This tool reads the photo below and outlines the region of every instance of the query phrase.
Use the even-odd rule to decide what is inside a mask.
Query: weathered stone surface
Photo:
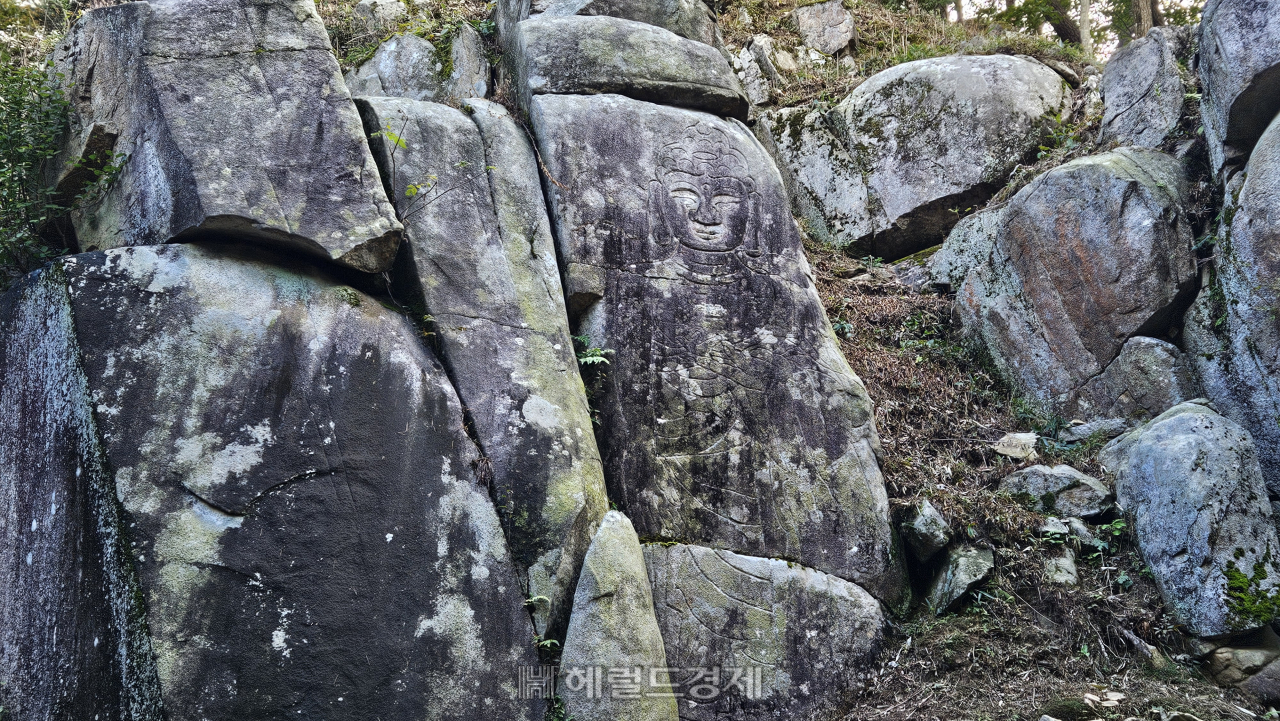
[[[678,717],[676,698],[672,693],[671,680],[664,671],[669,666],[663,636],[655,616],[655,605],[644,554],[631,522],[618,511],[609,511],[604,517],[586,555],[573,600],[573,610],[561,658],[559,696],[564,699],[566,716],[581,721],[614,721],[621,718],[639,721],[676,721]],[[630,699],[608,685],[614,681],[609,669],[630,669],[640,668],[643,678],[637,685],[641,693]]]
[[[1065,82],[1045,65],[1007,56],[953,56],[904,63],[874,75],[838,104],[829,116],[857,169],[865,178],[868,196],[865,213],[873,229],[858,242],[864,251],[892,260],[941,242],[962,212],[988,199],[1025,155],[1037,149],[1044,120],[1062,110],[1069,97]]]
[[[891,605],[905,588],[877,458],[879,447],[869,397],[841,354],[817,296],[777,170],[745,126],[701,113],[657,106],[618,96],[546,96],[534,97],[532,121],[552,183],[549,190],[572,321],[598,347],[614,351],[597,402],[601,423],[597,433],[611,494],[645,538],[676,539],[750,555],[784,557],[858,583]]]
[[[826,110],[797,106],[764,113],[757,120],[756,133],[766,135],[764,142],[778,162],[788,183],[796,215],[805,221],[807,232],[821,242],[841,248],[849,246],[873,232],[872,218],[867,213],[868,191],[861,169],[826,123]]]
[[[878,602],[860,587],[843,579],[782,560],[751,557],[699,546],[647,544],[644,552],[654,590],[655,606],[670,666],[684,669],[680,718],[698,721],[733,719],[747,721],[783,718],[815,718],[848,701],[866,682],[858,670],[869,668],[879,650],[886,622]],[[719,694],[712,695],[709,679],[692,680],[692,669],[720,666]],[[700,684],[701,695],[692,692]]]
[[[1037,511],[1087,518],[1099,515],[1109,509],[1113,500],[1113,493],[1099,481],[1067,465],[1050,466],[1037,465],[1013,473],[1002,480],[999,489],[1018,498],[1026,498]]]
[[[87,11],[53,55],[73,106],[65,168],[71,168],[84,138],[96,132],[114,138],[114,152],[126,156],[119,174],[100,199],[72,214],[81,250],[158,244],[216,231],[328,258],[363,272],[383,272],[394,258],[402,230],[385,195],[356,112],[331,51],[325,29],[310,0],[263,2],[256,0],[165,0],[130,3]]]
[[[1045,580],[1049,583],[1057,585],[1075,586],[1079,584],[1079,577],[1074,552],[1069,548],[1065,548],[1060,556],[1048,559],[1045,563]]]
[[[1004,456],[1018,460],[1034,460],[1038,457],[1036,452],[1039,436],[1033,432],[1024,433],[1007,433],[990,446],[992,450]]]
[[[1273,309],[1280,307],[1280,121],[1273,123],[1255,149],[1246,173],[1236,174],[1227,187],[1215,255],[1217,259],[1185,323],[1184,340],[1188,358],[1194,362],[1205,393],[1224,414],[1247,429],[1256,441],[1263,472],[1272,496],[1280,496],[1280,392],[1280,319]]]
[[[360,0],[352,10],[353,14],[364,26],[369,33],[377,33],[385,30],[402,20],[407,14],[407,8],[401,0]]]
[[[359,100],[369,131],[392,126],[404,146],[375,138],[374,151],[389,176],[394,161],[392,192],[406,225],[406,240],[426,312],[432,316],[441,354],[493,473],[491,487],[519,570],[528,573],[528,594],[549,599],[534,609],[539,631],[559,637],[568,618],[578,568],[607,505],[603,477],[583,384],[578,374],[549,223],[534,154],[526,134],[501,106],[482,100],[468,101],[464,112],[448,106],[398,98],[367,98]]]
[[[491,72],[491,68],[484,51],[482,40],[479,34],[470,24],[464,23],[459,28],[453,39],[451,47],[451,60],[452,70],[445,84],[449,97],[459,101],[471,98],[483,98],[488,94]]]
[[[1179,71],[1174,40],[1166,29],[1157,27],[1150,30],[1147,35],[1120,48],[1108,61],[1103,71],[1101,87],[1105,105],[1099,141],[1152,148],[1158,147],[1177,126],[1184,100],[1184,87]]]
[[[392,36],[379,46],[373,57],[346,75],[345,80],[353,96],[384,96],[403,97],[419,100],[432,100],[443,95],[443,89],[439,74],[442,67],[437,57],[435,47],[427,40],[411,33]]]
[[[1110,440],[1126,432],[1132,426],[1128,420],[1119,418],[1111,418],[1092,421],[1070,426],[1060,431],[1058,440],[1068,443],[1081,442],[1097,434],[1106,440]]]
[[[1259,672],[1270,663],[1280,657],[1280,638],[1270,626],[1265,626],[1260,629],[1241,638],[1233,638],[1225,645],[1214,650],[1207,659],[1209,673],[1220,685],[1237,686]]]
[[[747,97],[753,105],[766,105],[771,99],[771,87],[768,79],[751,50],[744,46],[738,52],[731,54],[730,58],[733,68],[741,83]]]
[[[1167,608],[1197,636],[1212,636],[1261,626],[1274,619],[1280,606],[1280,569],[1276,564],[1278,545],[1272,514],[1252,438],[1243,428],[1196,401],[1177,406],[1106,445],[1099,459],[1115,477],[1118,503],[1133,516],[1140,552],[1152,571]]]
[[[102,458],[68,302],[65,277],[55,268],[42,271],[0,299],[0,549],[0,706],[10,718],[37,721],[72,719],[160,719],[159,692],[154,663],[148,658],[145,631],[131,604],[137,581],[129,563],[127,542],[121,534],[114,494]]]
[[[520,22],[515,29],[515,49],[511,52],[521,96],[527,106],[530,97],[545,94],[592,94],[615,93],[642,100],[701,110],[724,116],[746,118],[750,104],[727,58],[710,45],[689,40],[656,26],[607,16],[538,17]]]
[[[936,508],[926,499],[915,505],[912,509],[901,529],[903,540],[917,562],[926,563],[931,559],[950,542],[952,535],[948,522]]]
[[[1202,114],[1205,134],[1214,168],[1219,170],[1227,163],[1244,163],[1257,141],[1280,110],[1280,3],[1275,0],[1209,0],[1203,9],[1201,17],[1197,68],[1202,88]]]
[[[532,632],[496,514],[473,468],[479,456],[462,430],[462,412],[447,379],[407,320],[361,294],[279,256],[232,245],[186,245],[128,248],[67,258],[47,273],[61,273],[63,329],[78,348],[87,385],[79,399],[33,403],[28,412],[72,420],[92,411],[121,517],[82,520],[102,544],[127,535],[131,557],[101,571],[111,580],[137,569],[137,593],[113,587],[123,618],[145,626],[150,636],[137,646],[111,648],[137,667],[153,664],[166,718],[256,718],[294,716],[337,718],[537,719],[542,709],[515,696],[510,672],[515,665],[537,663],[529,641]],[[44,466],[32,457],[29,473],[69,473],[75,468],[63,460]],[[75,450],[58,447],[50,458],[67,459]]]
[[[1006,203],[989,206],[960,220],[950,232],[939,251],[929,258],[926,265],[932,283],[951,292],[958,291],[969,272],[980,265],[992,263],[996,236],[1004,224]]]
[[[1065,412],[1069,417],[1120,418],[1144,421],[1178,404],[1200,396],[1199,385],[1190,364],[1176,346],[1165,341],[1136,335],[1127,341],[1114,361],[1098,376],[1088,381],[1075,396],[1074,403],[1067,406]]]
[[[1033,400],[1052,410],[1076,409],[1079,389],[1111,366],[1130,337],[1162,334],[1192,294],[1197,271],[1189,222],[1181,216],[1187,189],[1180,163],[1165,154],[1140,148],[1125,148],[1069,162],[1037,178],[1008,202],[988,263],[980,263],[970,271],[957,296],[957,309],[964,331],[984,343],[1001,372]],[[1113,404],[1091,395],[1087,410],[1105,415]]]
[[[954,607],[965,595],[969,590],[986,580],[994,568],[994,553],[989,549],[980,549],[964,546],[950,548],[947,552],[943,564],[928,593],[925,603],[934,614],[942,614]]]
[[[548,17],[573,15],[617,17],[663,28],[683,37],[709,45],[719,46],[720,38],[714,15],[702,0],[647,0],[641,3],[630,0],[551,0],[533,3],[533,12],[542,12]]]
[[[856,40],[857,32],[852,15],[844,8],[843,0],[825,0],[827,1],[801,6],[791,13],[804,44],[827,55],[834,55],[846,49]]]

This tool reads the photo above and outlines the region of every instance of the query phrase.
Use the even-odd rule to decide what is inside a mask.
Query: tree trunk
[[[1079,29],[1081,37],[1081,44],[1082,50],[1086,58],[1093,58],[1093,43],[1091,33],[1091,17],[1090,0],[1080,0],[1079,13]]]
[[[964,5],[963,0],[954,0],[954,5],[956,13],[957,18],[957,22],[963,22],[965,18],[964,17]]]
[[[1152,8],[1152,4],[1151,0],[1134,0],[1133,4],[1136,10],[1133,37],[1135,40],[1144,37],[1153,26]]]
[[[1159,0],[1151,0],[1151,5],[1152,23],[1154,27],[1164,26],[1166,23],[1164,16],[1159,7]]]
[[[1016,0],[1005,0],[1005,6],[1006,10],[1013,10],[1016,5]]]
[[[1048,19],[1056,35],[1065,43],[1079,44],[1081,40],[1080,28],[1070,16],[1069,8],[1064,0],[1048,0],[1048,3],[1053,11]]]

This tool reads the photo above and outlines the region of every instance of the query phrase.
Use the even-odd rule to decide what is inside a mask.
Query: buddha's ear
[[[660,181],[654,180],[649,183],[648,207],[650,239],[658,248],[667,248],[674,242],[675,236],[669,224],[668,215],[665,211],[665,200],[666,188]]]
[[[752,258],[760,257],[764,252],[760,231],[760,208],[761,202],[759,194],[753,191],[748,195],[748,216],[744,230],[744,236],[743,247],[746,254]]]

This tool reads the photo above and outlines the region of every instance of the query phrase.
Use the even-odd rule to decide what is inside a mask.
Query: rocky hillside
[[[32,196],[51,199],[30,234],[67,252],[13,282],[0,307],[0,719],[369,719],[715,721],[726,719],[1245,719],[1275,716],[1280,700],[1280,508],[1280,404],[1276,193],[1280,172],[1280,6],[1273,0],[1210,0],[1197,27],[1156,27],[1099,65],[1075,51],[980,22],[961,24],[859,0],[797,5],[549,0],[421,6],[390,0],[154,0],[99,7],[80,14],[49,55],[47,105],[64,113]]]

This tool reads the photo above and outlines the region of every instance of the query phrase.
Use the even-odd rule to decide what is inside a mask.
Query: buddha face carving
[[[757,201],[746,161],[723,131],[703,122],[689,128],[679,140],[664,147],[658,157],[657,178],[651,189],[657,222],[665,232],[662,240],[679,242],[682,246],[705,253],[725,253],[742,248],[751,254],[757,254],[753,237]]]

